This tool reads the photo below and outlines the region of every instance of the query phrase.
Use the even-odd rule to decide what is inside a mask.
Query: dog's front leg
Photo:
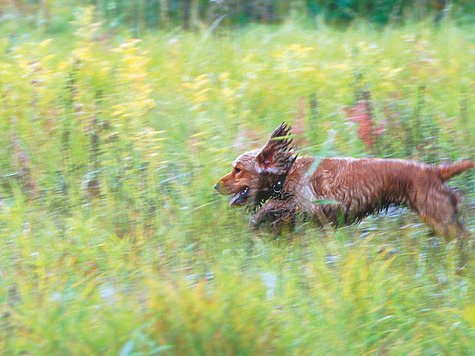
[[[285,224],[290,224],[292,228],[296,211],[293,204],[287,200],[279,200],[271,200],[263,205],[251,218],[250,223],[251,228],[257,229],[263,224],[267,222],[270,223],[272,232],[273,234],[277,234],[281,232],[282,228]]]

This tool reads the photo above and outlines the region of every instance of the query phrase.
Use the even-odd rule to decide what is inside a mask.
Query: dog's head
[[[292,157],[294,148],[292,145],[292,139],[288,137],[291,130],[291,127],[283,123],[275,129],[267,143],[262,148],[244,153],[237,158],[232,164],[233,168],[231,172],[224,176],[215,186],[216,190],[221,194],[226,195],[232,195],[229,206],[248,206],[255,209],[272,196],[274,183],[283,175],[287,173],[295,157]]]

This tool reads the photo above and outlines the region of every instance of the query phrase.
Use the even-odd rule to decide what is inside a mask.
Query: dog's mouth
[[[249,201],[251,197],[250,194],[250,187],[246,186],[230,198],[229,206],[236,206],[249,205],[248,207],[252,213],[257,212],[267,201],[271,199],[272,195],[269,191],[265,190],[266,191],[258,191],[256,195],[252,200],[252,204]]]
[[[250,187],[246,186],[245,187],[231,197],[230,201],[229,206],[236,205],[241,205],[247,200],[249,193],[249,188]]]

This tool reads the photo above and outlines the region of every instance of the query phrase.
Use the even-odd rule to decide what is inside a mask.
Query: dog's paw
[[[260,222],[260,218],[258,216],[254,215],[250,217],[249,225],[250,229],[255,230],[257,230],[259,226]]]

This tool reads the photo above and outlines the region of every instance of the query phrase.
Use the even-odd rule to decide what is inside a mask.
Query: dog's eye
[[[237,167],[235,167],[235,173],[237,173],[241,172],[241,169]]]

